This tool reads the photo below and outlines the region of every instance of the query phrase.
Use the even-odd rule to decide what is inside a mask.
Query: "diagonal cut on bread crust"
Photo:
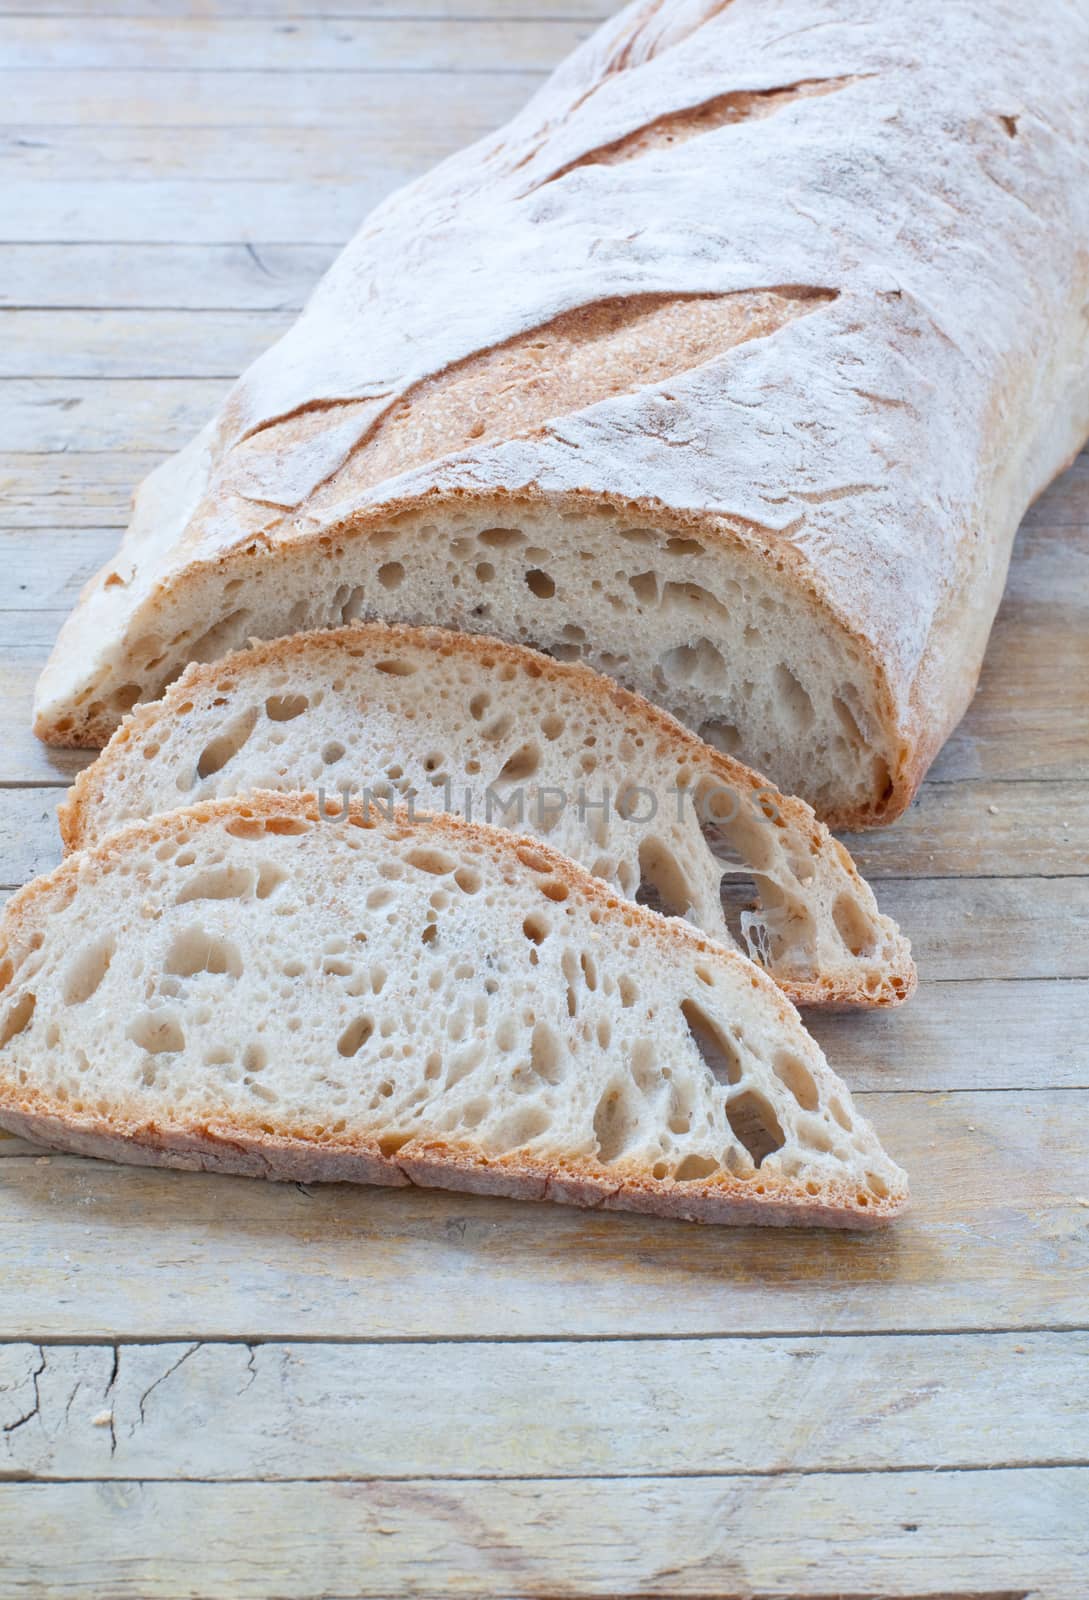
[[[253,790],[346,790],[462,814],[535,833],[625,894],[684,917],[726,944],[743,943],[798,1005],[897,1005],[915,989],[909,942],[878,906],[848,855],[803,801],[781,795],[764,778],[699,739],[671,716],[581,664],[561,664],[522,646],[434,629],[362,624],[257,644],[218,663],[191,666],[160,701],[136,709],[94,764],[80,775],[58,813],[66,848],[84,848],[122,823],[186,804]],[[724,912],[721,886],[740,875],[755,892],[756,906],[733,913],[735,935]]]
[[[199,805],[125,827],[13,896],[0,929],[0,1126],[61,1148],[136,1162],[281,1178],[431,1185],[713,1221],[868,1227],[892,1218],[907,1203],[906,1183],[783,995],[753,964],[681,923],[630,904],[543,843],[450,816],[380,819],[356,806],[340,824],[322,817],[314,796],[261,794]]]

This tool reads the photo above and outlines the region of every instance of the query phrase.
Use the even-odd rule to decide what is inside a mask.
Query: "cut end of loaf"
[[[870,1227],[904,1208],[907,1185],[784,998],[752,965],[684,927],[626,903],[542,844],[449,818],[323,820],[312,798],[263,795],[195,807],[125,829],[13,897],[4,920],[0,1004],[0,1123],[64,1147],[136,1161],[281,1177],[418,1183],[718,1220]]]
[[[118,597],[117,573],[100,576],[88,606],[104,608],[100,627],[117,642],[89,654],[78,624],[70,624],[40,685],[34,729],[47,743],[103,745],[133,705],[156,698],[190,661],[216,661],[255,638],[268,639],[365,620],[445,626],[534,646],[562,661],[582,661],[668,710],[714,746],[766,774],[785,792],[799,794],[832,826],[866,826],[890,820],[910,801],[912,783],[864,648],[789,574],[755,555],[737,530],[697,531],[649,511],[512,500],[502,508],[459,497],[380,518],[372,515],[312,536],[254,546],[207,564],[192,563],[173,581],[149,594]]]

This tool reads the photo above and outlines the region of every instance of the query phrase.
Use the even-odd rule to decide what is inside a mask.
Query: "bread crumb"
[[[993,815],[997,815],[999,812],[999,808],[994,804],[990,804],[987,808],[988,812]]]
[[[95,1415],[92,1419],[92,1426],[97,1427],[108,1427],[112,1425],[113,1419],[113,1415],[112,1411],[106,1410]]]
[[[1081,1207],[1085,1208],[1089,1208],[1089,1198],[1085,1197],[1075,1197],[1075,1203]]]

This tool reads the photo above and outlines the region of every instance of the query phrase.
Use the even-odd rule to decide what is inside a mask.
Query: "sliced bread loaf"
[[[805,803],[779,794],[763,778],[704,743],[663,712],[580,664],[559,664],[526,648],[443,631],[371,624],[271,641],[212,665],[192,666],[160,701],[137,709],[98,760],[79,777],[59,815],[67,848],[93,844],[120,823],[202,800],[254,790],[339,788],[342,796],[323,802],[335,812],[347,790],[363,797],[413,797],[419,809],[449,811],[535,833],[631,898],[648,901],[732,945],[736,936],[798,1004],[892,1005],[908,997],[916,982],[909,944],[884,915],[847,855]],[[722,895],[723,877],[734,884],[727,918]],[[757,904],[749,910],[738,903],[746,886]]]
[[[453,817],[324,820],[312,797],[263,794],[195,806],[124,828],[13,896],[0,929],[0,1127],[66,1149],[130,1161],[288,1179],[412,1183],[652,1212],[698,1220],[867,1226],[889,1219],[906,1203],[906,1184],[782,994],[752,963],[687,927],[627,902],[545,845]]]
[[[1021,514],[1089,435],[1089,7],[1084,0],[923,0],[868,6],[847,0],[635,0],[588,38],[511,122],[382,202],[327,274],[294,327],[250,367],[196,440],[142,485],[124,544],[84,593],[38,685],[36,729],[54,744],[102,744],[135,702],[156,697],[190,660],[217,659],[244,642],[365,617],[442,624],[571,653],[735,745],[738,754],[840,827],[888,821],[901,811],[971,698]]]

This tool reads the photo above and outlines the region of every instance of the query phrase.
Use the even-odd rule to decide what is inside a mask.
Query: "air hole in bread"
[[[655,605],[658,600],[658,582],[657,575],[652,571],[649,571],[629,577],[628,582],[637,600],[643,605]]]
[[[373,1035],[375,1026],[373,1018],[369,1016],[361,1016],[352,1021],[339,1037],[337,1045],[338,1052],[342,1057],[349,1058],[355,1056]]]
[[[6,1045],[14,1038],[26,1030],[32,1020],[36,1003],[36,995],[27,991],[9,1008],[0,1032],[0,1047]]]
[[[526,543],[525,533],[513,528],[495,527],[482,530],[477,535],[477,541],[486,547],[492,549],[508,549]]]
[[[518,782],[532,777],[539,768],[541,756],[540,748],[531,740],[520,746],[505,762],[498,775],[496,781]]]
[[[263,1071],[268,1063],[268,1052],[262,1044],[251,1042],[245,1047],[242,1057],[242,1065],[245,1072],[251,1074],[257,1074]]]
[[[274,893],[286,880],[288,875],[285,869],[277,864],[267,862],[259,864],[255,891],[257,899],[262,900],[271,897]]]
[[[601,1095],[593,1119],[593,1127],[597,1143],[597,1155],[602,1164],[608,1165],[618,1159],[630,1142],[637,1125],[637,1113],[633,1104],[631,1087],[627,1082],[613,1080]]]
[[[694,644],[682,644],[665,651],[661,658],[661,668],[667,681],[680,686],[695,686],[706,690],[729,682],[725,661],[720,651],[708,638],[702,637]]]
[[[414,675],[418,669],[417,663],[401,658],[386,658],[375,663],[375,670],[381,673],[392,676],[406,677]]]
[[[176,896],[175,903],[180,905],[200,900],[225,900],[248,898],[254,891],[254,874],[252,868],[237,863],[196,873],[181,889]]]
[[[875,948],[875,932],[871,919],[852,897],[842,893],[834,902],[832,913],[836,928],[846,948],[855,956],[873,956]]]
[[[377,575],[379,583],[387,590],[396,590],[404,580],[405,572],[404,566],[399,561],[391,561],[380,566]]]
[[[127,1029],[127,1037],[150,1055],[155,1055],[180,1052],[185,1046],[185,1035],[177,1019],[171,1013],[162,1011],[142,1012],[132,1020]]]
[[[742,741],[740,732],[736,725],[722,720],[711,719],[701,724],[698,730],[700,736],[711,746],[728,755],[734,755],[740,748]]]
[[[524,581],[536,598],[541,599],[549,599],[555,596],[555,581],[544,569],[535,568],[527,570]]]
[[[272,695],[266,699],[265,706],[266,714],[270,720],[277,722],[291,721],[309,710],[309,700],[307,696],[299,694]]]
[[[637,903],[654,906],[668,916],[685,916],[694,900],[683,870],[674,854],[662,840],[648,835],[640,843],[638,857],[641,880],[635,896]]]
[[[538,1022],[534,1027],[531,1039],[530,1065],[534,1074],[547,1083],[556,1084],[560,1082],[563,1076],[564,1061],[559,1042],[553,1030],[546,1023]]]
[[[118,713],[124,714],[131,710],[141,697],[142,692],[141,685],[134,683],[128,683],[113,691],[109,697],[109,704],[112,710]]]
[[[249,612],[243,608],[226,615],[189,645],[187,654],[190,661],[213,661],[244,643]]]
[[[429,875],[444,876],[452,874],[457,866],[456,858],[436,848],[420,846],[405,852],[404,859],[406,863]]]
[[[240,714],[214,739],[207,744],[198,758],[196,770],[198,779],[204,779],[217,773],[241,751],[252,733],[259,713],[256,707],[250,707]]]
[[[742,1070],[741,1057],[735,1040],[709,1016],[696,1001],[688,998],[681,1003],[681,1011],[695,1045],[704,1061],[718,1082],[733,1085],[740,1081]]]
[[[781,1051],[774,1057],[773,1068],[776,1075],[784,1084],[801,1107],[808,1111],[815,1111],[819,1104],[819,1095],[815,1079],[806,1064],[797,1056],[790,1052]]]
[[[755,1167],[759,1168],[768,1155],[781,1148],[785,1141],[784,1134],[773,1109],[764,1096],[754,1090],[747,1090],[726,1100],[725,1111],[732,1130],[751,1158]]]
[[[171,942],[164,965],[165,973],[186,979],[201,972],[238,977],[242,974],[242,960],[237,947],[229,940],[208,932],[199,926],[193,926],[178,933]]]
[[[792,725],[795,733],[802,733],[811,728],[815,721],[815,712],[812,700],[795,674],[783,663],[778,663],[774,673],[775,695],[784,715]]]
[[[846,1131],[851,1131],[854,1126],[849,1115],[838,1096],[832,1096],[828,1103],[828,1108],[836,1122]]]
[[[77,955],[70,966],[66,975],[63,990],[64,1003],[68,1005],[82,1004],[96,992],[105,976],[115,951],[115,941],[112,935],[104,935]]]
[[[552,930],[547,917],[540,913],[534,911],[525,917],[522,925],[525,936],[530,942],[536,945],[540,945]]]
[[[720,1163],[712,1158],[692,1154],[685,1157],[677,1167],[673,1175],[674,1179],[679,1182],[694,1181],[706,1178],[719,1170]]]

